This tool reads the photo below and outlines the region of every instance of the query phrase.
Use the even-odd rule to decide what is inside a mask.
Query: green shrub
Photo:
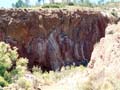
[[[17,48],[13,47],[12,49],[9,44],[5,44],[4,42],[0,42],[0,84],[1,82],[0,86],[5,86],[8,84],[6,83],[11,83],[13,82],[13,78],[16,76],[17,76],[19,77],[22,72],[23,75],[23,71],[24,73],[27,67],[27,61],[28,63],[27,59],[22,58],[18,58],[18,56],[19,56],[17,52]]]
[[[11,80],[12,76],[11,73],[7,71],[6,70],[4,74],[4,78],[8,83],[12,83],[12,78]]]
[[[68,4],[69,6],[73,6],[76,5],[72,2],[69,2]]]
[[[8,85],[8,83],[4,78],[0,76],[0,86],[3,87]]]
[[[61,8],[65,6],[64,4],[60,3],[55,3],[51,4],[45,4],[41,7],[44,8]]]
[[[36,66],[33,66],[32,71],[32,72],[36,73],[34,72],[39,72],[41,75],[43,72],[40,67]]]
[[[26,78],[22,77],[18,79],[17,83],[20,87],[26,89],[24,90],[28,90],[32,85],[32,82],[28,81]]]

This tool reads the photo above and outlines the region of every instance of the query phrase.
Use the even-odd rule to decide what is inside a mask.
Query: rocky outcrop
[[[99,12],[87,11],[73,10],[71,11],[63,9],[64,10],[39,10],[35,11],[31,10],[16,10],[12,9],[14,10],[0,10],[0,40],[4,41],[11,44],[13,46],[17,46],[19,49],[20,56],[28,57],[29,61],[29,65],[30,69],[33,65],[39,65],[44,70],[59,70],[61,66],[71,65],[73,64],[78,65],[82,64],[87,65],[87,64],[90,59],[94,44],[99,41],[101,37],[104,37],[105,33],[105,29],[109,21],[109,19],[105,16],[104,16]]]
[[[106,29],[105,37],[101,39],[99,43],[96,45],[95,46],[95,47],[92,54],[91,59],[91,60],[88,66],[91,68],[97,69],[101,67],[102,65],[102,67],[107,66],[107,68],[113,68],[113,70],[118,71],[120,70],[117,70],[119,66],[120,50],[120,26],[119,28],[120,24],[120,23],[117,24],[109,25]]]

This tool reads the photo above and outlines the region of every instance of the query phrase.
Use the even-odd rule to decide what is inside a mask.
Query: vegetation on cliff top
[[[32,8],[37,7],[41,8],[39,7],[46,8],[63,8],[67,6],[79,6],[92,7],[101,6],[99,7],[109,5],[113,3],[115,3],[115,1],[113,0],[106,2],[103,0],[99,0],[97,4],[95,3],[93,3],[89,0],[72,0],[74,1],[68,0],[63,0],[60,2],[56,2],[55,0],[51,0],[47,1],[50,3],[45,3],[45,0],[37,0],[35,5],[31,5],[30,2],[30,0],[24,0],[26,1],[22,0],[18,0],[17,2],[12,4],[12,7],[15,8]]]

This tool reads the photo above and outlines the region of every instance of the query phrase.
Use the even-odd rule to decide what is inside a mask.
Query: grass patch
[[[40,81],[44,84],[52,84],[57,82],[63,79],[64,78],[70,76],[68,75],[72,75],[76,72],[81,72],[85,70],[85,67],[81,66],[77,67],[73,66],[68,66],[66,67],[62,67],[61,71],[57,72],[52,71],[48,72],[44,72],[43,74],[41,69],[37,67],[33,67],[33,75],[34,75],[38,78],[39,78]]]

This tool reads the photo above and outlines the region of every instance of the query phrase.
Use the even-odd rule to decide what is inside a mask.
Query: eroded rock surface
[[[21,56],[27,57],[29,60],[29,67],[31,67],[34,65],[39,65],[44,70],[59,70],[61,66],[71,65],[73,64],[78,65],[87,63],[90,59],[94,44],[99,41],[101,37],[104,37],[105,33],[105,29],[109,21],[107,17],[103,16],[100,12],[86,11],[75,10],[71,11],[67,10],[39,10],[35,11],[31,10],[0,10],[0,40],[2,40],[10,44],[19,48],[19,52]]]
[[[106,28],[105,37],[100,40],[100,41],[95,47],[92,54],[90,64],[89,62],[89,67],[96,69],[100,68],[100,66],[105,67],[103,66],[108,66],[106,67],[111,69],[112,68],[119,73],[119,70],[117,70],[119,66],[120,50],[120,29],[119,25],[120,27],[120,21],[118,24],[114,24],[110,25]]]

